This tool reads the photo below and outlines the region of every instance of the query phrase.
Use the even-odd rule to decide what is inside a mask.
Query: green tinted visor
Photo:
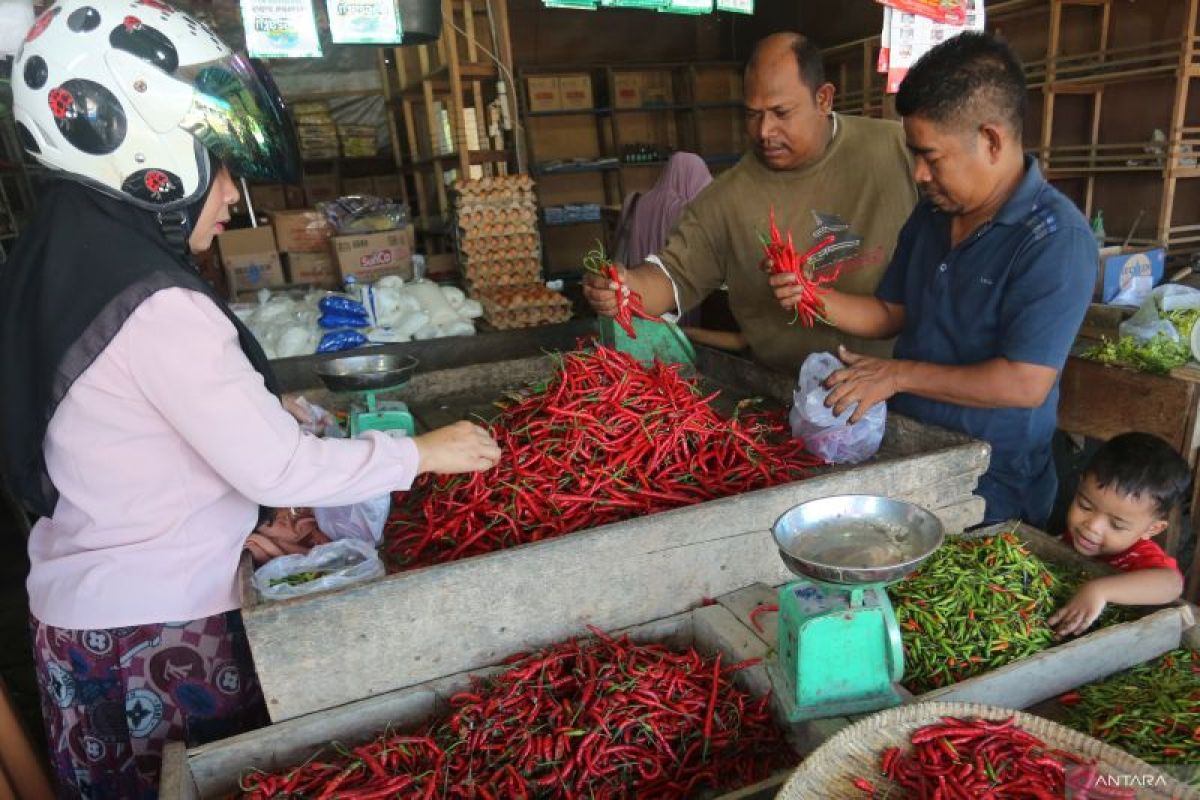
[[[194,86],[193,104],[179,125],[226,165],[235,176],[253,180],[292,183],[300,181],[300,163],[295,135],[283,101],[266,69],[238,53],[220,61],[179,68],[175,75]]]

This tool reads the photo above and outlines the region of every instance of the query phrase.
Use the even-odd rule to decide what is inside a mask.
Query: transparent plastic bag
[[[373,546],[357,539],[345,539],[314,547],[305,555],[288,555],[274,558],[255,572],[253,580],[255,587],[265,599],[281,600],[339,588],[385,576],[384,564]],[[286,582],[289,577],[300,576],[310,572],[321,573],[318,577],[294,585]]]
[[[829,375],[844,366],[840,360],[828,352],[812,354],[806,358],[801,368],[789,420],[793,437],[804,440],[809,451],[830,463],[857,463],[868,459],[878,451],[882,440],[886,422],[886,403],[880,403],[869,410],[858,422],[849,425],[847,421],[857,406],[852,406],[838,416],[824,404],[829,392],[822,384]]]
[[[355,539],[376,547],[382,540],[383,531],[391,506],[391,494],[386,494],[379,497],[351,505],[326,508],[316,507],[312,508],[319,530],[333,540]]]
[[[393,202],[389,199],[365,195],[343,196],[333,201],[319,203],[318,207],[339,234],[364,233],[372,233],[401,228],[409,223],[409,210],[406,204]]]

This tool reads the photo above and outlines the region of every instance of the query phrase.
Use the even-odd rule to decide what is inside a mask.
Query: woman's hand
[[[501,455],[501,450],[491,435],[480,426],[465,421],[461,421],[413,438],[419,453],[419,472],[430,472],[438,474],[451,474],[486,470],[496,465]]]

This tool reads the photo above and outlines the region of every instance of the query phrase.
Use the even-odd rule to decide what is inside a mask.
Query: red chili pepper
[[[877,791],[873,783],[866,779],[861,777],[855,777],[852,782],[854,786],[862,791],[872,795],[874,795]]]
[[[765,632],[758,620],[759,616],[770,613],[777,613],[779,610],[779,604],[761,604],[749,613],[749,619],[755,629],[761,632]]]
[[[827,247],[836,241],[836,235],[827,235],[802,255],[797,255],[790,231],[785,242],[775,220],[774,208],[770,210],[769,238],[763,240],[765,257],[764,262],[773,274],[793,274],[801,293],[796,303],[792,323],[799,321],[804,327],[814,327],[816,320],[826,321],[823,316],[824,306],[822,298],[828,291],[827,286],[838,279],[840,272],[840,267],[826,274],[817,274],[807,268],[810,260]]]

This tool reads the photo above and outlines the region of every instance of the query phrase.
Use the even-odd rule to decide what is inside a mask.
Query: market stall
[[[252,586],[247,562],[242,575],[244,619],[273,720],[281,720],[458,672],[490,665],[516,649],[550,643],[588,623],[609,630],[681,612],[703,601],[761,581],[776,583],[785,575],[768,533],[776,518],[797,503],[820,496],[860,492],[881,493],[914,501],[938,513],[949,531],[957,531],[981,521],[982,506],[971,493],[987,462],[987,447],[955,434],[892,417],[878,457],[862,465],[818,468],[805,480],[620,521],[594,529],[415,570],[338,591],[278,602],[263,602]],[[417,374],[400,395],[421,425],[441,425],[472,411],[490,416],[503,392],[554,375],[555,359],[542,356]],[[791,398],[791,382],[739,358],[701,348],[696,365],[708,392],[724,390],[717,402],[730,409],[744,397]],[[407,645],[397,650],[390,639],[400,636]]]

